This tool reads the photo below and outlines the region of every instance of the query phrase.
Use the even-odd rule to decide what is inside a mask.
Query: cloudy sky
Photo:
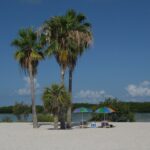
[[[92,25],[94,40],[92,47],[84,54],[78,62],[74,73],[73,82],[73,96],[74,102],[91,102],[93,103],[101,101],[108,97],[116,97],[124,101],[150,101],[150,10],[149,8],[150,4],[149,0],[1,0],[0,5],[0,16],[1,22],[0,27],[0,48],[1,52],[0,57],[0,105],[7,105],[14,104],[15,101],[24,101],[30,104],[29,80],[19,68],[19,67],[13,56],[15,49],[10,44],[13,39],[17,37],[18,29],[32,26],[37,28],[47,19],[55,15],[61,15],[65,13],[67,9],[72,8],[87,15],[88,20]],[[38,104],[41,104],[41,95],[45,87],[49,86],[53,83],[60,83],[60,69],[54,58],[50,59],[47,59],[39,64],[38,74],[35,80],[36,88],[36,100]],[[68,84],[68,72],[66,72],[66,87]]]

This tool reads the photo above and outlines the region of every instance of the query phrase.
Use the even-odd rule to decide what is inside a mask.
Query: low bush
[[[113,98],[110,98],[108,99],[103,102],[101,102],[97,108],[106,106],[107,107],[113,108],[115,111],[115,113],[107,114],[106,115],[106,119],[111,121],[118,122],[131,122],[135,121],[134,117],[134,113],[132,113],[128,104],[122,102],[117,99]],[[104,114],[95,114],[97,113],[93,114],[93,116],[91,120],[94,121],[99,121],[104,119]]]
[[[49,114],[38,114],[37,116],[38,122],[53,122],[54,120],[53,116]]]

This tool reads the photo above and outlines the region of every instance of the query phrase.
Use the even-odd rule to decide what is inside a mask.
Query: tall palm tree
[[[58,129],[58,125],[59,115],[61,111],[62,106],[64,108],[66,108],[70,103],[70,96],[69,94],[64,87],[65,86],[54,84],[50,87],[46,88],[45,89],[42,97],[45,109],[51,113],[53,113],[54,117],[54,128],[57,129]]]
[[[45,50],[45,54],[49,56],[53,54],[55,56],[56,60],[58,63],[60,67],[61,73],[61,83],[64,87],[64,80],[65,72],[67,67],[68,61],[68,38],[67,27],[66,20],[64,16],[56,16],[52,18],[51,18],[44,23],[43,28],[44,34],[45,32],[48,47],[46,51]],[[64,111],[62,107],[62,112],[61,117],[62,115],[61,122],[61,129],[65,128],[64,127],[65,122]]]
[[[21,29],[19,32],[19,36],[14,41],[13,39],[12,45],[16,47],[15,58],[19,63],[19,64],[24,71],[29,75],[30,81],[31,98],[32,104],[32,114],[33,124],[33,128],[37,128],[38,127],[36,111],[35,98],[35,91],[34,82],[34,78],[37,73],[37,67],[40,60],[44,59],[44,56],[40,49],[42,49],[44,45],[44,41],[42,36],[40,37],[38,37],[36,32],[31,28],[26,28],[28,29]]]
[[[68,51],[67,47],[68,41],[67,36],[68,38],[66,27],[66,21],[64,17],[62,16],[56,16],[52,18],[51,18],[45,22],[45,24],[43,26],[44,33],[45,33],[48,46],[48,49],[44,52],[49,56],[53,54],[55,56],[56,60],[58,63],[60,67],[61,71],[61,82],[63,86],[64,84],[64,79],[65,71],[67,67],[68,61]]]
[[[88,23],[86,18],[84,14],[80,13],[76,13],[74,10],[70,10],[68,11],[67,11],[66,15],[65,15],[67,19],[70,23],[69,22],[70,28],[69,37],[71,41],[72,41],[69,49],[70,49],[68,57],[68,61],[69,75],[69,92],[71,96],[72,94],[72,84],[73,72],[75,68],[77,61],[79,57],[80,56],[84,53],[87,48],[89,48],[92,42],[92,38],[91,25]],[[72,105],[71,102],[69,108],[68,106],[67,117],[67,125],[69,129],[71,126],[71,109]]]

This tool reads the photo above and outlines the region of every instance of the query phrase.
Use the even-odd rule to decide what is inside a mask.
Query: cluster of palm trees
[[[60,67],[61,71],[61,86],[64,87],[64,79],[67,67],[69,70],[69,80],[68,91],[71,96],[72,94],[72,80],[73,72],[75,68],[77,61],[79,58],[92,43],[92,38],[91,25],[87,21],[85,15],[81,13],[77,13],[76,11],[72,10],[68,10],[65,15],[59,16],[55,16],[45,21],[43,25],[37,30],[32,29],[34,28],[21,29],[19,32],[19,37],[12,41],[12,45],[16,47],[15,58],[19,63],[22,69],[28,74],[30,78],[31,92],[32,105],[33,125],[34,128],[38,127],[36,112],[35,97],[34,79],[37,73],[37,69],[39,61],[43,60],[45,57],[53,55],[56,59],[56,60]],[[71,126],[71,110],[72,104],[70,101],[67,111],[67,125],[69,129]],[[49,91],[50,89],[46,91]]]

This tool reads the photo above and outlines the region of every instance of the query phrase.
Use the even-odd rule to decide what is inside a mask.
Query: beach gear
[[[96,122],[91,122],[91,128],[96,128]]]
[[[77,108],[72,112],[77,113],[85,113],[92,112],[92,110],[88,108],[82,107],[78,108]]]
[[[103,113],[104,115],[104,121],[105,119],[105,114],[110,113],[112,113],[116,111],[111,108],[107,107],[101,107],[99,108],[94,112],[99,113]]]
[[[83,113],[87,113],[92,112],[92,110],[88,108],[82,107],[78,108],[77,108],[72,112],[77,113],[81,113],[82,115],[82,126],[83,128],[83,124],[84,120],[83,117]]]
[[[99,108],[94,112],[99,113],[111,113],[116,111],[111,108],[107,107],[102,107],[100,108]]]

